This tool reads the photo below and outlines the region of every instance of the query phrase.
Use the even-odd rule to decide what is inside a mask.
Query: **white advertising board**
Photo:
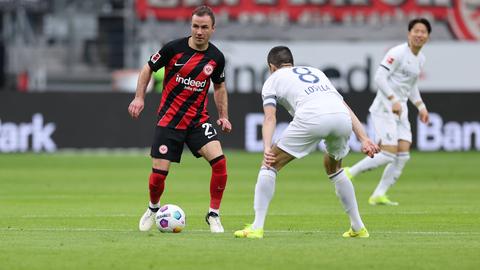
[[[291,42],[239,41],[213,41],[223,52],[226,58],[227,87],[229,91],[242,93],[259,92],[264,81],[268,74],[266,60],[267,53],[272,47],[280,45],[288,46],[292,51],[296,65],[308,65],[320,68],[330,77],[336,87],[343,92],[356,91],[354,92],[376,91],[373,78],[379,64],[388,49],[400,43],[398,42],[323,42],[313,41]],[[429,42],[422,50],[426,57],[426,63],[419,82],[420,92],[480,92],[480,42]]]

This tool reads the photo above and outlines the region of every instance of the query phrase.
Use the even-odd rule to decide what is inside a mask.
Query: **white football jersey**
[[[425,57],[423,53],[419,51],[418,55],[414,55],[406,42],[390,49],[384,57],[377,72],[377,77],[380,71],[387,70],[387,83],[396,98],[405,105],[410,96],[415,99],[419,99],[417,80],[423,68],[425,61]],[[382,91],[378,89],[375,100],[370,108],[371,112],[385,111],[385,109],[390,110],[391,106],[391,103]]]
[[[283,106],[293,117],[297,116],[308,117],[323,114],[343,112],[341,113],[350,113],[343,103],[343,98],[338,92],[323,72],[316,68],[305,66],[297,66],[293,67],[286,67],[279,69],[270,75],[264,84],[262,90],[263,106],[271,104],[276,106],[277,102]]]

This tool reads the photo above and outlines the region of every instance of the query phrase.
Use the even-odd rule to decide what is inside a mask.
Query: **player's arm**
[[[219,119],[217,120],[217,124],[221,127],[222,131],[229,132],[232,130],[232,126],[228,118],[228,94],[225,86],[225,82],[221,82],[223,83],[217,83],[219,84],[214,83],[214,101],[216,105]]]
[[[422,99],[419,91],[417,83],[415,83],[411,91],[409,96],[409,100],[417,107],[419,113],[419,117],[421,121],[425,124],[429,122],[429,114],[425,104]]]
[[[264,102],[264,119],[262,129],[262,135],[264,146],[264,165],[269,166],[275,161],[275,155],[271,151],[273,135],[276,127],[276,108],[275,104],[269,103]]]
[[[381,92],[387,97],[391,104],[392,112],[400,116],[402,111],[402,107],[392,88],[389,86],[388,79],[391,75],[397,69],[400,64],[402,57],[402,49],[398,46],[391,49],[386,53],[379,66],[375,74],[374,80],[377,86],[379,91]]]
[[[141,112],[143,111],[144,107],[144,100],[147,87],[150,80],[151,79],[152,71],[149,65],[145,64],[140,72],[137,82],[137,84],[135,96],[128,108],[128,111],[130,115],[134,118],[138,118]]]
[[[348,109],[351,117],[352,123],[352,128],[354,133],[362,144],[362,152],[367,155],[371,157],[375,154],[379,152],[380,150],[379,146],[375,144],[370,140],[365,131],[361,122],[360,122],[358,118],[348,105],[344,102],[345,105]]]
[[[374,79],[379,91],[381,91],[388,99],[391,103],[392,107],[392,112],[398,115],[400,115],[402,111],[402,109],[401,105],[399,101],[394,94],[394,92],[391,88],[388,83],[388,77],[390,76],[390,72],[389,68],[383,65],[381,65],[377,70]]]

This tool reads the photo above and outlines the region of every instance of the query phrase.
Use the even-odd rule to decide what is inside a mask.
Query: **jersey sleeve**
[[[163,47],[156,53],[151,56],[148,62],[148,64],[150,67],[154,72],[158,71],[162,67],[166,66],[173,56],[174,53],[173,48],[172,42],[168,43]]]
[[[219,84],[225,81],[225,76],[224,72],[225,64],[225,59],[223,54],[221,52],[219,57],[217,65],[214,70],[212,74],[211,79],[215,84]]]
[[[394,47],[387,52],[380,64],[380,68],[381,67],[385,69],[390,73],[392,73],[399,66],[401,58],[401,53],[399,49],[399,47]]]
[[[374,80],[379,90],[383,92],[383,94],[387,97],[394,95],[394,93],[390,86],[388,82],[388,78],[397,68],[400,65],[401,55],[400,47],[397,46],[389,50],[381,62],[380,65],[375,74]]]
[[[375,74],[374,80],[376,85],[381,92],[387,97],[394,96],[394,92],[391,88],[388,82],[388,78],[390,74],[388,70],[387,70],[381,66],[379,66]]]
[[[264,84],[262,88],[262,94],[263,106],[275,106],[276,108],[277,101],[277,97],[272,77],[271,75]]]

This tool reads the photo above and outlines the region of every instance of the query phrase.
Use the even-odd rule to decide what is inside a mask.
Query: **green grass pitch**
[[[367,200],[377,183],[382,170],[372,171],[359,176],[354,183],[361,214],[371,235],[370,239],[344,239],[340,236],[349,226],[348,219],[334,193],[334,189],[323,170],[322,155],[318,153],[293,162],[279,174],[274,198],[267,218],[265,239],[234,239],[233,232],[253,220],[253,193],[259,164],[263,155],[229,151],[227,155],[229,172],[229,178],[222,205],[222,221],[227,233],[216,235],[210,234],[203,218],[208,207],[210,167],[207,162],[195,159],[186,151],[181,164],[172,165],[162,203],[176,203],[186,211],[188,225],[181,234],[163,234],[154,229],[146,234],[137,230],[138,220],[145,210],[148,198],[147,189],[150,160],[146,154],[15,154],[0,154],[0,270],[29,269],[293,269],[480,269],[480,152],[454,153],[424,153],[414,152],[400,180],[390,192],[390,197],[401,202],[399,207],[368,206]],[[351,154],[343,164],[350,165],[362,157],[358,154]]]

